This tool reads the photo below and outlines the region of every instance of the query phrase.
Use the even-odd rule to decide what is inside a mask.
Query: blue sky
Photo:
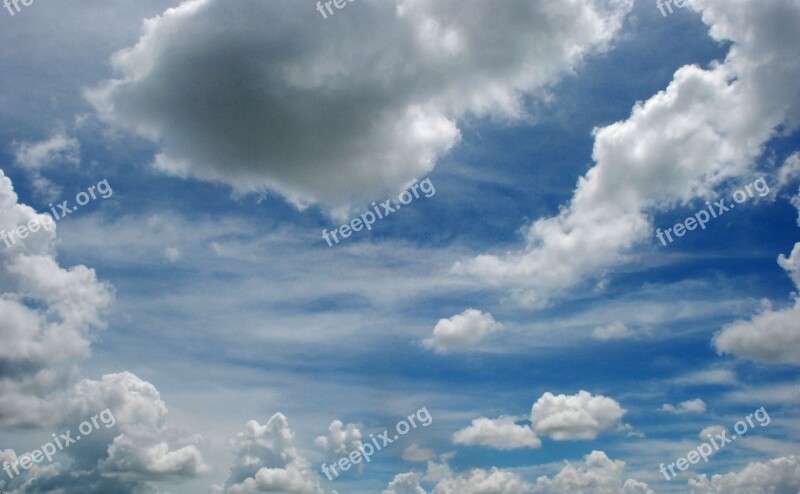
[[[800,95],[797,90],[800,6],[798,0],[696,0],[664,17],[652,1],[531,1],[356,0],[323,20],[312,1],[241,1],[37,2],[0,13],[0,230],[9,232],[106,179],[113,191],[58,221],[55,232],[40,231],[0,249],[0,452],[5,465],[106,408],[115,414],[117,425],[14,477],[1,473],[0,489],[8,493],[415,493],[798,493],[800,385],[799,267]],[[434,419],[331,482],[320,470],[423,407]],[[707,441],[700,431],[732,427],[762,406],[770,419],[668,482],[659,470]],[[427,178],[436,190],[330,248],[320,236]],[[655,235],[762,177],[769,189],[664,247]]]

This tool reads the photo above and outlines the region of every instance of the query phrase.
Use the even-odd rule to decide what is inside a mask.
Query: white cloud
[[[800,299],[795,295],[794,306],[781,310],[773,310],[769,307],[749,320],[738,321],[724,328],[713,337],[713,345],[720,354],[732,354],[738,357],[766,363],[800,365]],[[800,292],[800,243],[797,243],[788,258],[781,254],[778,259],[778,263],[791,277]]]
[[[733,42],[725,61],[704,69],[694,65],[679,68],[666,90],[658,93],[645,102],[636,104],[629,119],[595,130],[594,167],[579,180],[572,199],[557,216],[536,220],[527,230],[523,249],[504,255],[484,254],[454,265],[454,272],[474,276],[489,284],[510,289],[523,304],[540,308],[567,290],[623,262],[634,246],[654,239],[649,217],[651,211],[711,196],[728,178],[748,176],[764,145],[783,123],[788,130],[797,129],[800,101],[795,82],[800,78],[800,61],[794,52],[800,41],[800,32],[792,27],[800,22],[800,6],[794,0],[779,0],[766,4],[759,0],[740,0],[732,9],[729,0],[699,0],[689,5],[700,10],[714,40]]]
[[[778,171],[778,179],[777,188],[780,189],[791,183],[800,176],[800,153],[794,153],[788,157]]]
[[[794,494],[800,491],[800,456],[791,456],[777,458],[764,462],[750,462],[741,472],[734,472],[722,475],[713,475],[710,480],[705,474],[700,476],[696,479],[689,479],[692,494]]]
[[[66,494],[137,493],[153,489],[152,481],[197,477],[208,470],[196,445],[200,438],[167,426],[167,409],[154,386],[127,372],[106,375],[99,380],[81,379],[78,366],[89,354],[95,332],[106,327],[101,315],[113,301],[113,287],[99,281],[94,271],[84,266],[59,267],[53,246],[57,228],[54,224],[50,231],[40,230],[8,247],[0,245],[0,338],[4,342],[0,349],[0,397],[0,426],[9,429],[72,429],[88,418],[108,408],[117,420],[114,427],[97,431],[62,453],[72,461],[69,469],[64,469],[61,463],[28,471],[12,481],[0,480],[0,488],[12,493],[29,492],[29,485],[36,485],[40,492],[62,492]],[[0,170],[0,231],[8,231],[32,221],[44,222],[47,217],[20,203],[9,179]],[[13,457],[17,452],[6,450],[4,457]]]
[[[42,170],[51,166],[67,164],[76,165],[80,163],[80,144],[77,139],[69,137],[62,131],[56,133],[46,140],[35,142],[14,142],[12,146],[16,164],[24,168],[30,174],[35,191],[50,200],[55,200],[62,189],[40,174]]]
[[[707,370],[694,372],[669,380],[677,385],[690,386],[697,386],[713,384],[716,385],[726,385],[735,384],[737,381],[735,373],[727,369],[711,369]]]
[[[446,478],[438,482],[431,494],[522,494],[532,492],[532,485],[514,473],[496,468],[485,470],[476,468],[467,473],[452,477]]]
[[[570,462],[552,479],[545,476],[538,478],[533,492],[545,494],[655,494],[645,483],[630,479],[623,481],[622,477],[626,464],[622,461],[611,461],[603,451],[594,451],[585,457],[585,464],[576,466]]]
[[[473,420],[470,426],[455,433],[453,439],[454,444],[486,446],[501,450],[510,450],[524,448],[541,448],[541,441],[530,427],[526,425],[518,425],[513,417],[501,417],[497,419],[480,418]]]
[[[698,398],[696,399],[688,400],[680,403],[676,406],[671,404],[665,404],[661,407],[660,411],[676,414],[701,413],[705,413],[707,406],[703,400]]]
[[[346,456],[351,452],[359,449],[362,444],[361,439],[362,435],[356,424],[348,424],[345,426],[340,420],[334,420],[329,427],[329,431],[327,436],[320,436],[315,439],[315,444],[333,456]]]
[[[616,322],[604,327],[597,327],[593,330],[592,334],[595,339],[602,341],[606,341],[620,339],[629,339],[636,336],[635,332],[628,328],[627,326],[620,322]]]
[[[594,396],[584,390],[575,395],[557,395],[547,392],[533,405],[531,413],[531,420],[534,425],[533,429],[540,435],[546,435],[556,440],[582,440],[593,439],[601,432],[615,429],[626,412],[615,400],[600,395]]]
[[[402,458],[407,461],[412,462],[426,462],[432,459],[436,455],[433,449],[423,448],[416,444],[413,444],[406,448],[405,448],[402,454]]]
[[[699,437],[704,441],[708,440],[710,436],[713,438],[720,434],[726,430],[723,426],[719,425],[713,425],[705,428],[699,433]]]
[[[35,142],[14,142],[13,146],[15,155],[15,160],[17,164],[29,170],[36,171],[57,164],[80,164],[80,144],[77,139],[68,137],[64,132],[58,132],[46,140]]]
[[[217,0],[190,0],[145,23],[144,33],[136,45],[116,54],[112,60],[117,76],[86,94],[103,119],[150,138],[163,145],[153,165],[164,173],[227,183],[240,192],[272,190],[298,205],[318,202],[339,210],[398,192],[405,184],[430,172],[438,159],[460,140],[457,120],[468,115],[489,116],[501,120],[527,119],[523,95],[541,90],[575,68],[588,55],[606,49],[632,5],[632,0],[578,0],[562,6],[543,0],[510,0],[494,4],[473,0],[401,0],[362,3],[347,12],[347,19],[323,20],[295,2],[246,0],[233,3]]]
[[[426,494],[426,492],[420,485],[420,478],[418,474],[412,473],[404,473],[396,476],[388,485],[388,489],[384,490],[382,494]]]
[[[423,346],[428,349],[433,349],[439,353],[445,353],[470,347],[481,341],[488,335],[502,329],[502,325],[494,320],[493,315],[474,309],[468,309],[462,313],[447,319],[440,319],[434,328],[433,337],[423,340]]]
[[[224,486],[213,486],[211,492],[215,494],[253,494],[271,492],[279,492],[285,494],[324,494],[318,479],[310,470],[308,463],[293,447],[294,436],[284,415],[277,413],[263,426],[252,420],[247,423],[245,431],[237,434],[231,441],[231,447],[235,456],[230,475]]]

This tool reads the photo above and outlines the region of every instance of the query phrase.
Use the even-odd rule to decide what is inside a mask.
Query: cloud
[[[25,169],[31,176],[35,191],[52,201],[61,193],[62,189],[40,174],[43,169],[56,165],[69,164],[76,165],[80,164],[80,144],[78,140],[68,136],[61,130],[45,140],[37,142],[22,141],[13,143],[12,147],[15,157],[15,163]]]
[[[432,459],[435,454],[434,450],[426,448],[421,448],[418,444],[413,444],[403,450],[402,457],[403,459],[410,462],[426,462]]]
[[[388,488],[389,489],[383,490],[382,494],[427,494],[425,490],[420,485],[420,478],[418,474],[412,473],[402,473],[404,474],[399,474],[389,483]]]
[[[704,428],[699,434],[700,438],[705,441],[710,437],[715,437],[719,434],[723,433],[726,429],[720,425],[714,425]]]
[[[664,404],[660,410],[664,412],[676,414],[701,413],[705,413],[707,409],[705,402],[701,399],[698,398],[682,402],[675,406],[671,404]]]
[[[701,475],[696,479],[690,479],[689,484],[692,494],[726,494],[735,493],[760,494],[788,494],[800,491],[800,456],[793,455],[774,459],[764,462],[750,462],[741,472],[734,472],[722,475],[713,475],[710,480],[705,474]]]
[[[569,462],[553,479],[543,476],[538,478],[533,492],[545,494],[560,494],[564,493],[577,494],[655,494],[652,490],[644,483],[632,479],[628,479],[623,482],[622,477],[626,464],[622,461],[611,461],[603,451],[594,451],[585,457],[585,464],[577,466]]]
[[[535,308],[548,305],[553,298],[625,261],[635,245],[653,240],[650,213],[710,197],[733,178],[749,175],[765,144],[783,124],[785,133],[796,129],[800,120],[800,97],[796,82],[800,76],[800,60],[793,54],[800,43],[800,32],[793,28],[800,20],[800,6],[794,0],[779,0],[766,4],[758,0],[741,0],[732,9],[728,0],[698,0],[689,5],[702,13],[703,22],[709,26],[710,34],[717,42],[732,42],[725,61],[704,69],[694,65],[680,68],[667,88],[642,103],[636,103],[629,119],[594,130],[593,167],[579,180],[571,200],[556,216],[537,220],[526,229],[523,248],[506,254],[485,254],[454,264],[454,272],[477,278],[490,285],[510,290],[521,303]]]
[[[795,294],[794,306],[781,310],[773,310],[769,307],[749,320],[738,321],[725,327],[713,337],[713,345],[719,354],[731,354],[737,357],[770,364],[783,364],[800,365],[800,298]],[[791,277],[796,287],[800,290],[800,243],[797,243],[788,258],[781,254],[778,259],[778,263]]]
[[[502,329],[502,325],[494,320],[493,315],[474,309],[469,309],[448,319],[441,319],[434,328],[433,337],[423,340],[423,347],[434,350],[438,353],[445,353],[470,347],[481,341],[490,334]]]
[[[532,485],[514,473],[496,468],[485,470],[476,468],[466,473],[446,478],[438,482],[431,494],[522,494],[532,492]]]
[[[526,425],[518,425],[513,417],[501,417],[497,419],[480,418],[473,420],[470,426],[455,433],[453,439],[454,444],[486,446],[501,450],[510,450],[524,448],[541,448],[541,441],[530,427]]]
[[[604,327],[597,327],[593,330],[592,334],[594,338],[601,341],[605,341],[621,339],[629,339],[635,337],[636,333],[634,332],[621,322],[616,322]]]
[[[438,159],[459,141],[458,119],[475,116],[510,121],[528,118],[522,93],[535,93],[576,68],[586,57],[607,48],[633,3],[629,0],[577,0],[561,7],[543,0],[509,0],[495,5],[475,0],[421,0],[363,1],[338,18],[324,22],[313,9],[285,0],[267,2],[248,0],[231,3],[220,0],[191,0],[146,21],[139,43],[114,55],[112,62],[116,75],[86,93],[103,120],[156,141],[162,146],[153,165],[164,173],[225,183],[239,192],[273,190],[300,207],[315,202],[340,210],[400,191],[404,185],[432,171]]]
[[[346,424],[346,428],[340,420],[334,420],[329,427],[329,432],[327,436],[320,436],[316,438],[315,444],[333,456],[346,456],[351,452],[359,449],[363,443],[360,440],[362,436],[361,432],[355,424]]]
[[[26,141],[13,143],[13,149],[15,156],[15,163],[29,170],[39,170],[57,164],[80,164],[80,144],[77,139],[69,137],[64,132],[58,132],[46,140],[35,142]]]
[[[557,441],[567,440],[584,440],[595,439],[600,432],[615,429],[626,412],[615,400],[600,395],[594,396],[584,390],[575,395],[554,395],[549,392],[544,393],[532,407],[531,416],[534,431],[540,435],[546,435]]]
[[[800,176],[800,153],[794,153],[788,157],[778,171],[778,179],[777,188],[780,189],[789,184]]]
[[[61,492],[65,494],[138,493],[153,491],[152,481],[192,478],[203,474],[208,470],[196,445],[200,438],[167,426],[167,408],[154,386],[127,372],[105,375],[100,380],[82,379],[77,366],[90,355],[92,338],[106,326],[102,316],[113,300],[113,287],[99,281],[94,270],[81,265],[66,269],[59,266],[53,246],[57,227],[53,224],[49,231],[41,229],[9,246],[0,245],[0,338],[4,342],[0,349],[0,426],[7,429],[28,429],[73,430],[82,422],[106,409],[117,419],[113,428],[99,430],[61,452],[70,465],[67,470],[60,461],[44,467],[29,470],[12,480],[0,479],[0,488],[10,493]],[[45,223],[47,217],[20,203],[9,179],[0,170],[0,231],[8,231],[32,221]],[[18,453],[6,449],[4,458],[15,458]]]
[[[250,494],[272,492],[279,492],[285,494],[324,494],[317,477],[311,473],[308,463],[293,446],[294,436],[284,415],[276,412],[264,426],[253,420],[247,423],[245,431],[237,434],[230,442],[235,457],[231,469],[230,475],[224,486],[213,486],[211,490],[212,494]]]
[[[710,370],[698,371],[689,373],[670,380],[673,383],[684,386],[720,385],[731,385],[736,383],[737,379],[735,373],[728,369],[708,369]]]

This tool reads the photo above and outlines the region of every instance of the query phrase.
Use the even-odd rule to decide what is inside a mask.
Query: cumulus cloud
[[[699,11],[714,40],[732,43],[725,61],[704,69],[693,65],[680,68],[667,88],[644,102],[636,104],[629,119],[596,129],[593,156],[595,166],[580,178],[571,200],[557,216],[536,220],[526,231],[524,248],[507,254],[485,254],[456,264],[453,272],[471,275],[491,285],[510,289],[521,302],[532,307],[544,307],[556,296],[624,261],[635,245],[654,239],[649,217],[652,211],[713,197],[715,191],[735,177],[747,177],[768,140],[782,128],[785,133],[797,129],[800,115],[800,94],[796,82],[800,76],[800,59],[794,55],[800,43],[800,33],[795,27],[800,21],[800,7],[795,0],[777,0],[766,4],[759,0],[740,0],[732,8],[729,0],[697,0],[688,5]]]
[[[338,19],[321,22],[314,10],[288,0],[270,1],[246,0],[233,3],[217,0],[190,0],[148,21],[137,44],[114,55],[112,62],[117,76],[86,93],[102,119],[156,141],[162,146],[153,166],[168,174],[227,183],[239,192],[271,190],[300,206],[316,202],[339,210],[399,191],[405,184],[431,171],[438,159],[459,141],[458,119],[468,116],[489,116],[503,121],[527,118],[523,93],[535,93],[574,69],[582,60],[608,46],[633,2],[629,0],[576,0],[562,6],[543,0],[510,0],[495,4],[474,0],[423,0],[363,1]]]
[[[470,426],[455,433],[453,439],[454,444],[486,446],[501,450],[510,450],[524,448],[537,448],[541,447],[541,441],[530,427],[526,425],[518,425],[513,417],[501,417],[497,419],[480,418],[473,420]]]
[[[749,320],[738,321],[724,328],[713,337],[713,344],[719,354],[731,354],[741,358],[772,364],[783,364],[800,365],[800,298],[795,293],[794,306],[781,310],[774,310],[769,306]],[[796,243],[789,257],[780,254],[777,262],[791,277],[796,287],[800,290],[800,243]]]
[[[425,490],[420,485],[420,478],[419,474],[413,473],[404,473],[398,475],[389,483],[388,488],[381,493],[384,494],[427,494]]]
[[[437,483],[431,494],[522,494],[532,492],[532,485],[514,473],[496,468],[485,470],[476,468],[467,473],[443,479]]]
[[[644,483],[632,479],[622,480],[626,462],[610,460],[603,451],[594,451],[586,456],[584,464],[580,465],[569,463],[553,478],[543,476],[538,478],[533,492],[545,494],[560,494],[564,493],[577,494],[655,494],[652,490]]]
[[[315,439],[315,444],[333,456],[346,456],[351,452],[359,449],[362,444],[361,439],[362,435],[356,424],[348,424],[345,426],[340,420],[334,420],[329,427],[329,431],[327,436],[320,436]]]
[[[616,322],[604,327],[598,327],[593,330],[592,334],[594,338],[601,341],[605,341],[623,339],[629,339],[636,336],[635,332],[628,328],[627,326],[620,322]]]
[[[490,334],[502,329],[502,325],[494,320],[493,315],[474,309],[469,309],[448,319],[440,319],[435,327],[431,338],[423,340],[423,346],[428,349],[433,349],[438,353],[445,353],[470,347],[481,341]]]
[[[785,457],[777,458],[764,462],[757,462],[749,463],[741,472],[734,472],[722,475],[713,475],[710,479],[704,474],[695,479],[690,479],[689,484],[692,494],[794,494],[800,491],[800,456],[794,455]]]
[[[664,412],[676,414],[703,413],[707,410],[707,406],[703,400],[698,398],[699,399],[688,400],[680,403],[676,406],[671,404],[664,404],[660,410]]]
[[[294,436],[284,415],[276,412],[264,426],[253,420],[247,422],[245,431],[237,434],[230,442],[235,458],[231,468],[231,473],[224,486],[213,486],[211,490],[212,494],[252,494],[270,492],[278,492],[286,494],[323,494],[318,478],[311,472],[307,461],[298,453],[293,444]]]
[[[615,400],[599,395],[594,397],[588,391],[581,391],[575,395],[554,395],[548,391],[532,406],[531,417],[534,431],[540,435],[546,435],[555,440],[583,440],[594,439],[601,432],[615,429],[626,412]]]
[[[197,477],[208,470],[196,445],[200,438],[167,426],[167,409],[154,386],[127,372],[106,375],[99,380],[81,379],[77,366],[90,354],[93,335],[106,326],[101,315],[113,301],[113,288],[98,280],[94,271],[84,266],[76,266],[66,269],[59,266],[54,249],[56,225],[40,230],[8,246],[0,245],[0,336],[3,342],[0,352],[0,426],[10,429],[74,430],[80,423],[106,409],[116,417],[114,427],[98,430],[62,452],[71,467],[64,469],[61,461],[26,471],[14,479],[0,478],[0,488],[11,494],[57,492],[67,494],[136,493],[153,492],[152,482]],[[19,225],[35,222],[45,225],[47,217],[20,203],[9,179],[0,170],[0,231],[11,231]],[[17,451],[5,450],[2,457],[16,459]]]

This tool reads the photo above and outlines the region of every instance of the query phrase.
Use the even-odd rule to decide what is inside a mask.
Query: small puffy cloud
[[[334,420],[329,427],[327,436],[320,436],[315,439],[315,444],[332,456],[346,456],[351,452],[359,449],[362,444],[361,439],[362,435],[356,424],[348,424],[345,426],[340,420]]]
[[[276,412],[264,426],[253,420],[248,422],[245,431],[237,434],[230,442],[235,457],[231,469],[230,475],[224,486],[213,486],[211,490],[212,494],[251,494],[275,492],[286,494],[324,494],[317,477],[312,473],[307,461],[298,453],[293,444],[294,436],[284,415]]]
[[[474,309],[468,309],[462,313],[447,319],[441,319],[434,328],[433,337],[423,340],[423,346],[428,349],[433,349],[439,353],[445,353],[470,347],[481,341],[488,335],[502,329],[502,325],[494,320],[493,315]]]
[[[664,412],[676,414],[703,413],[707,410],[706,403],[700,398],[696,399],[688,400],[680,403],[676,406],[671,404],[664,404],[660,410]]]
[[[486,446],[501,450],[510,450],[524,448],[537,448],[541,447],[541,441],[530,427],[526,425],[518,425],[513,417],[501,417],[497,419],[480,418],[473,420],[470,426],[455,433],[453,439],[454,444]]]
[[[699,436],[703,441],[708,440],[709,436],[713,438],[722,433],[726,430],[723,426],[719,425],[713,425],[705,428],[700,431]]]
[[[425,490],[420,485],[420,476],[415,473],[404,473],[396,476],[389,484],[388,489],[383,490],[382,494],[427,494]]]
[[[689,479],[689,485],[692,494],[794,494],[800,491],[800,456],[794,455],[774,459],[764,462],[751,462],[743,470],[722,475],[713,475],[710,479],[704,474],[695,479]]]
[[[578,66],[587,56],[607,49],[633,4],[632,0],[577,0],[560,6],[544,0],[510,0],[491,4],[477,0],[416,0],[366,1],[347,13],[349,22],[313,20],[315,13],[290,0],[187,1],[146,22],[138,43],[113,55],[114,76],[86,94],[103,120],[156,141],[161,147],[153,165],[164,173],[225,183],[242,192],[270,190],[279,193],[298,206],[317,203],[340,210],[397,192],[406,184],[432,170],[438,160],[459,141],[458,119],[474,115],[515,122],[528,117],[523,96],[544,89]]]
[[[416,444],[413,444],[404,449],[402,454],[402,458],[407,461],[412,462],[426,462],[432,459],[436,455],[433,449],[423,448]]]
[[[731,354],[741,358],[772,364],[783,364],[800,365],[800,297],[795,296],[794,305],[782,310],[773,310],[769,307],[749,320],[738,321],[724,328],[713,337],[713,344],[719,354]],[[796,243],[789,257],[780,254],[777,262],[791,277],[796,287],[800,290],[800,243]]]
[[[615,400],[599,395],[594,397],[588,391],[581,391],[575,395],[557,395],[547,392],[532,406],[531,419],[536,433],[548,436],[555,440],[586,440],[593,439],[601,432],[615,429],[626,412]]]
[[[622,461],[611,461],[603,451],[594,451],[586,456],[584,464],[580,465],[569,463],[553,478],[543,476],[538,478],[533,492],[545,494],[655,494],[646,484],[632,479],[622,480],[626,464]]]
[[[604,327],[598,327],[593,330],[592,334],[594,338],[601,341],[605,341],[623,339],[629,339],[635,337],[636,333],[620,322],[616,322]]]

